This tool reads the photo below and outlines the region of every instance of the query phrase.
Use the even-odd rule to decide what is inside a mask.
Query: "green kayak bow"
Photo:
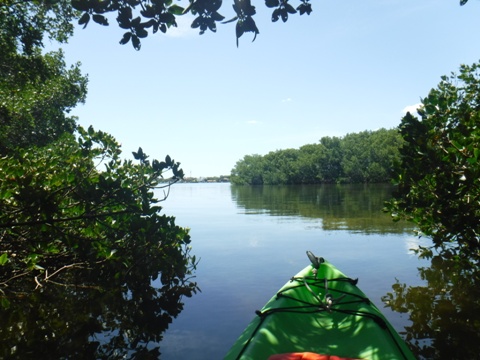
[[[226,360],[240,359],[244,360],[291,359],[359,359],[384,360],[415,359],[409,348],[380,311],[357,286],[358,279],[350,279],[327,261],[307,252],[311,264],[294,276],[277,292],[257,314],[232,347],[226,356]]]

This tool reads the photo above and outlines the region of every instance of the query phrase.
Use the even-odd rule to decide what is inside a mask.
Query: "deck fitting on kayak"
[[[243,360],[268,359],[271,355],[310,352],[326,354],[335,349],[339,358],[378,360],[415,360],[414,356],[400,336],[380,311],[357,286],[358,279],[349,278],[329,262],[315,256],[310,252],[306,252],[311,263],[293,277],[269,300],[261,310],[255,311],[256,315],[227,354],[224,360]]]

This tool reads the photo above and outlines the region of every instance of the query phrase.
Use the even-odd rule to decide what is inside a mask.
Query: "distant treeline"
[[[318,144],[309,144],[296,149],[289,149],[273,151],[265,155],[246,155],[243,159],[238,161],[232,170],[230,180],[234,184],[265,185],[290,184],[345,183],[361,183],[386,182],[390,180],[393,164],[399,160],[399,149],[403,141],[397,129],[382,129],[375,131],[366,131],[348,134],[343,137],[323,137]]]

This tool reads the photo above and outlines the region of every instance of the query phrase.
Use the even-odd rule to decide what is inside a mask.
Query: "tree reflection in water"
[[[393,291],[384,296],[383,300],[386,306],[397,312],[409,314],[412,325],[405,327],[405,339],[419,359],[477,359],[480,353],[480,268],[478,264],[468,260],[459,258],[448,251],[431,257],[431,266],[419,268],[419,276],[426,282],[427,286],[408,286],[397,281],[392,287]]]
[[[93,288],[80,288],[51,286],[24,296],[15,296],[7,309],[2,309],[0,333],[0,358],[31,359],[57,359],[64,358],[87,359],[158,359],[160,354],[159,342],[168,326],[184,307],[181,301],[182,295],[191,295],[191,289],[185,286],[167,286],[157,289],[151,286],[143,286],[132,289],[100,290]]]

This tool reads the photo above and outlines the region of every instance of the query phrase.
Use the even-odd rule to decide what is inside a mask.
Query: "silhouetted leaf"
[[[120,27],[124,29],[129,29],[131,28],[131,24],[130,20],[131,18],[126,11],[119,11],[117,18],[117,21]]]
[[[141,17],[137,16],[139,17],[137,17],[131,21],[131,25],[132,27],[136,27],[140,25],[141,21]]]
[[[291,14],[295,14],[297,12],[289,3],[285,3],[285,8],[287,12]]]
[[[159,21],[170,25],[175,24],[176,22],[175,16],[172,13],[168,12],[163,12],[159,17]]]
[[[136,31],[136,35],[140,38],[146,38],[148,35],[148,31],[143,28],[137,28]]]
[[[84,27],[85,29],[87,25],[90,20],[90,16],[89,13],[85,12],[81,17],[78,22],[79,25],[84,25],[83,29]]]
[[[280,3],[279,4],[279,0],[266,0],[265,2],[266,6],[270,8],[277,7],[278,7]]]
[[[229,20],[221,22],[223,23],[221,24],[225,24],[233,22],[238,20],[238,16],[235,16],[235,17]]]
[[[126,32],[123,36],[121,40],[120,39],[120,44],[123,45],[127,44],[130,41],[132,34],[131,32]]]
[[[238,19],[236,26],[237,48],[238,46],[238,41],[241,36],[246,32],[254,32],[254,37],[252,41],[252,42],[255,41],[256,37],[259,32],[254,20],[250,17],[247,17],[243,20]]]
[[[109,24],[107,19],[102,15],[94,14],[92,17],[94,21],[95,22],[99,24],[104,26],[108,26]]]
[[[139,37],[133,34],[132,37],[132,44],[135,49],[135,50],[139,51],[141,47],[141,43]]]
[[[275,9],[272,13],[272,22],[275,22],[279,20],[280,16],[280,11],[279,9]]]
[[[149,28],[156,25],[154,24],[157,24],[157,21],[153,19],[150,20],[143,24],[144,29],[145,28]]]
[[[80,11],[88,11],[89,9],[89,3],[83,0],[72,0],[71,3],[72,7]]]
[[[201,16],[197,16],[199,17],[195,18],[191,25],[192,28],[196,28],[200,27],[202,20]]]
[[[152,6],[147,4],[146,6],[145,4],[145,9],[144,9],[140,11],[141,15],[147,18],[152,18],[156,16],[155,10]]]
[[[298,12],[299,10],[300,15],[304,15],[302,14],[307,13],[308,16],[312,11],[311,4],[309,3],[301,3],[297,8]]]
[[[142,160],[144,159],[144,155],[143,151],[141,147],[139,147],[137,152],[132,152],[133,155],[136,160]]]
[[[239,20],[236,25],[236,30],[237,46],[238,48],[238,39],[242,36],[244,32],[244,28],[243,23],[241,20]]]
[[[224,20],[225,17],[217,12],[214,12],[211,14],[211,18],[215,21],[220,21]]]
[[[211,18],[209,20],[208,18],[207,24],[208,28],[213,32],[217,32],[215,31],[217,30],[215,21]]]

